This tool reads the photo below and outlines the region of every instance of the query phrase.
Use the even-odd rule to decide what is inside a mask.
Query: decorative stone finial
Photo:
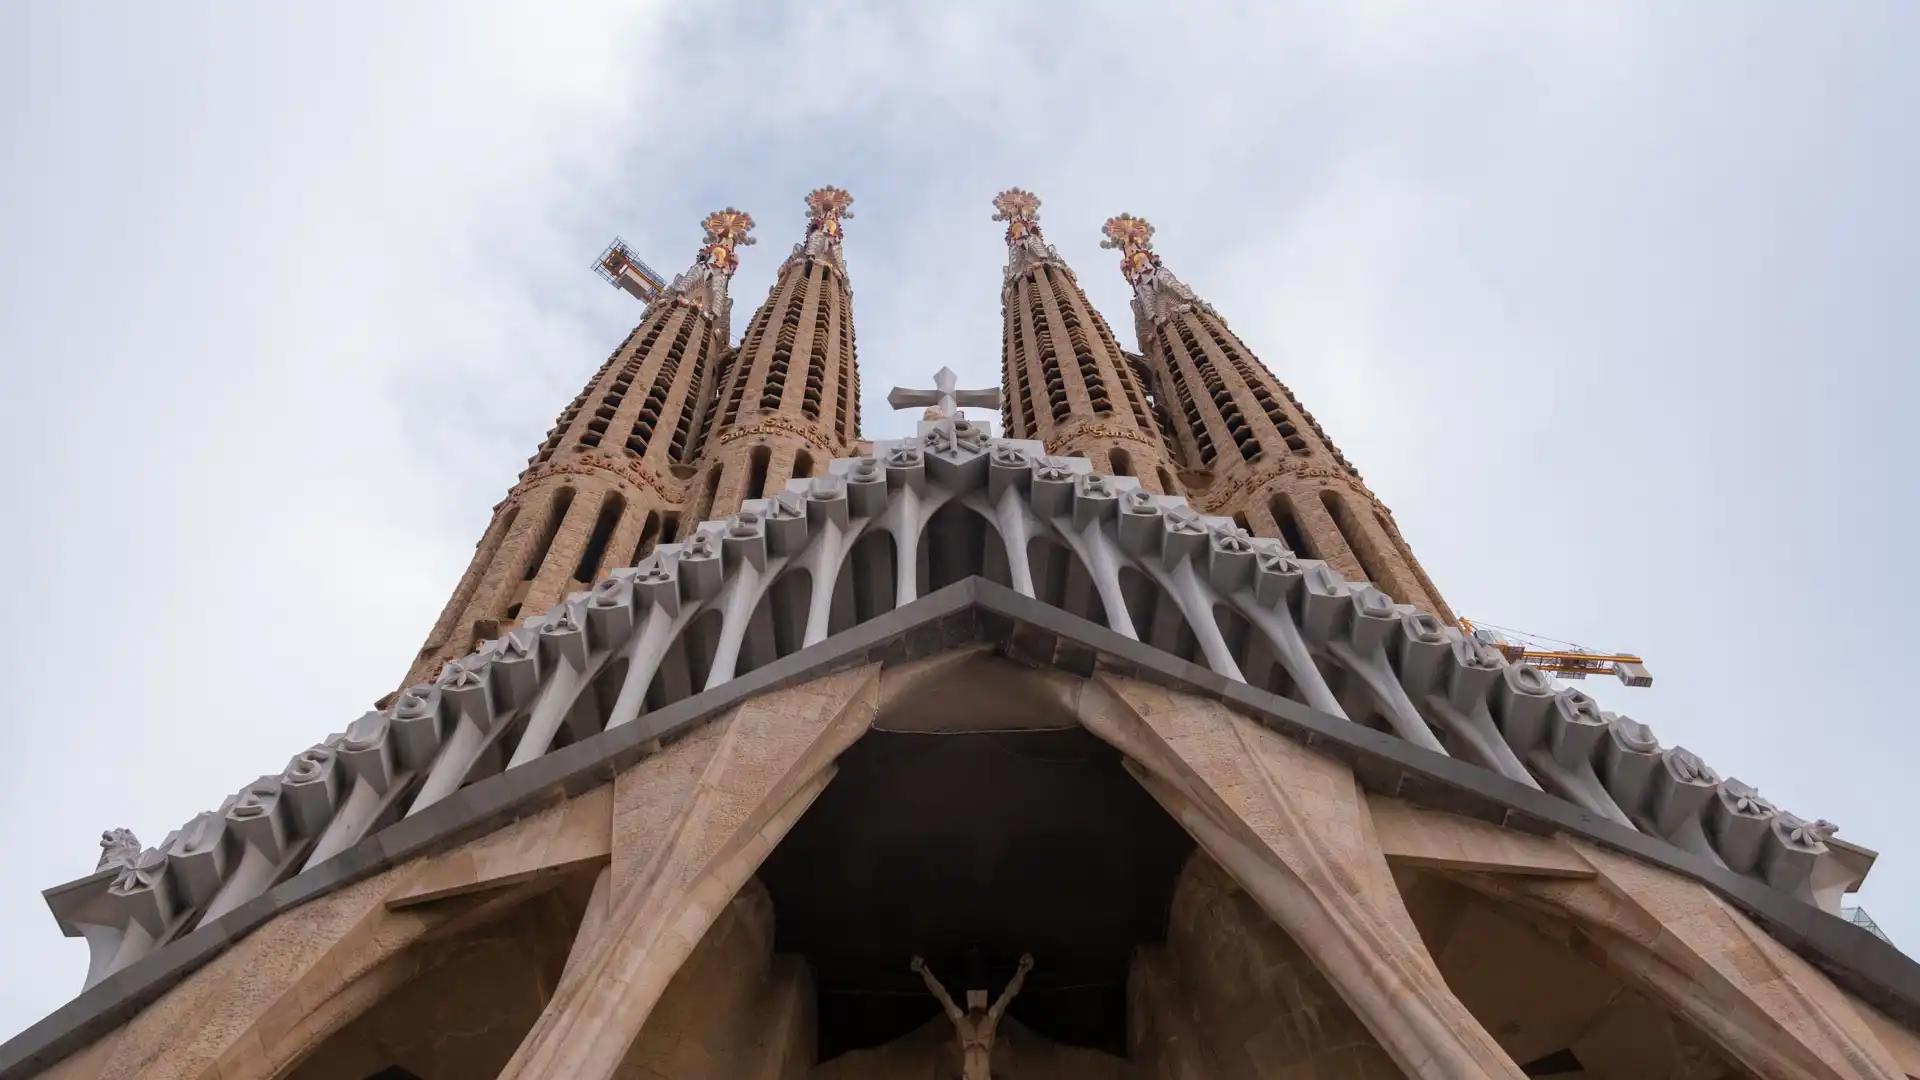
[[[112,828],[102,832],[99,844],[101,851],[95,872],[117,866],[122,867],[131,866],[141,852],[140,843],[133,832],[125,828]]]
[[[1101,229],[1106,239],[1099,245],[1104,249],[1118,249],[1121,253],[1121,271],[1130,283],[1138,284],[1142,277],[1159,265],[1159,259],[1152,249],[1153,226],[1146,220],[1127,213],[1122,213],[1107,220]]]
[[[1009,250],[1005,276],[1008,281],[1041,263],[1060,263],[1058,252],[1044,241],[1038,221],[1039,197],[1030,191],[1016,187],[1003,190],[992,200],[996,213],[991,220],[1007,222],[1006,240]]]
[[[737,270],[738,262],[736,248],[753,244],[757,241],[749,235],[755,224],[752,216],[731,206],[711,213],[701,222],[705,233],[705,243],[700,257],[701,261],[730,275]]]
[[[749,233],[754,225],[752,216],[731,206],[708,214],[702,221],[704,240],[693,265],[684,273],[677,275],[662,294],[662,299],[676,300],[707,312],[724,323],[730,319],[730,299],[727,292],[728,281],[738,267],[737,248],[755,243]]]
[[[1040,235],[1038,212],[1041,202],[1037,195],[1023,189],[1016,187],[1004,190],[994,197],[993,203],[996,213],[991,220],[1007,222],[1006,241],[1011,245],[1031,234],[1038,239]]]
[[[795,258],[804,257],[828,260],[844,277],[847,270],[841,250],[842,222],[854,216],[849,209],[854,199],[846,190],[832,186],[824,186],[811,191],[805,198],[808,225],[805,238],[789,258],[789,263]]]
[[[1152,246],[1153,226],[1146,220],[1128,213],[1122,213],[1108,219],[1102,227],[1102,248],[1119,250],[1121,254],[1121,272],[1133,287],[1136,319],[1144,326],[1148,323],[1158,324],[1177,313],[1199,309],[1217,315],[1209,305],[1199,299],[1191,289],[1166,268]]]

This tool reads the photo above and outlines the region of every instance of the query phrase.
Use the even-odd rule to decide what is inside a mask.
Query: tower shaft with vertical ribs
[[[817,475],[833,457],[848,455],[859,437],[859,382],[851,296],[841,244],[843,220],[850,218],[851,196],[839,188],[825,187],[808,194],[808,232],[780,269],[770,293],[748,325],[740,346],[723,360],[713,382],[695,476],[686,501],[696,520],[732,514],[743,501],[776,493],[790,478]]]
[[[1232,517],[1257,534],[1281,538],[1300,555],[1326,560],[1347,576],[1368,579],[1398,602],[1410,603],[1451,621],[1452,614],[1394,523],[1390,510],[1376,497],[1306,409],[1231,330],[1219,313],[1164,267],[1151,245],[1152,225],[1126,213],[1107,221],[1102,246],[1122,251],[1121,270],[1133,287],[1136,329],[1157,396],[1170,418],[1170,434],[1196,506]]]
[[[1017,187],[995,197],[996,219],[1007,221],[1008,258],[1003,289],[1003,367],[1006,390],[1003,420],[1008,437],[1041,440],[1051,453],[1087,457],[1101,470],[1136,477],[1151,491],[1173,493],[1177,488],[1170,454],[1140,376],[1058,253],[1044,241],[1038,222],[1039,198]]]
[[[751,216],[729,207],[705,218],[706,237],[694,264],[649,305],[640,322],[564,410],[508,496],[499,504],[468,568],[408,672],[405,686],[434,678],[444,663],[511,627],[522,614],[546,610],[570,592],[587,587],[612,568],[629,565],[679,528],[687,487],[681,476],[701,449],[696,440],[712,375],[726,354],[730,322],[729,280],[737,265],[737,247],[753,244]]]

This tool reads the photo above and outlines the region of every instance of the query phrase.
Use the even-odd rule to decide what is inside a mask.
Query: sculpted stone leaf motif
[[[886,456],[887,466],[895,468],[911,468],[922,464],[922,453],[919,446],[908,443],[900,443],[889,448]]]
[[[1030,467],[1030,457],[1025,449],[1010,443],[1002,442],[993,446],[991,459],[994,464],[1005,468],[1022,469]]]
[[[761,516],[755,511],[742,509],[731,518],[728,525],[728,536],[737,539],[750,539],[760,536],[762,532]]]
[[[1753,787],[1737,779],[1730,778],[1722,784],[1723,800],[1730,811],[1741,816],[1754,817],[1764,817],[1777,813],[1776,808]]]
[[[484,686],[486,682],[484,658],[476,655],[447,662],[438,684],[450,689],[469,689]]]
[[[1111,498],[1113,494],[1107,477],[1096,473],[1083,473],[1078,477],[1078,494],[1083,497],[1096,499]]]
[[[1167,510],[1163,516],[1164,527],[1170,532],[1188,535],[1197,535],[1205,533],[1206,529],[1199,515],[1190,509],[1182,507],[1175,507]]]
[[[1252,552],[1251,537],[1244,530],[1232,525],[1220,525],[1211,530],[1214,546],[1220,551],[1236,554]]]
[[[1667,757],[1672,772],[1677,778],[1688,783],[1709,784],[1719,781],[1718,775],[1691,751],[1681,747],[1676,747],[1668,751]]]
[[[782,492],[772,501],[768,518],[775,520],[795,520],[805,516],[805,498],[811,498],[821,501],[829,501],[844,490],[844,483],[836,476],[815,477],[809,484],[807,495],[803,497],[792,492]]]
[[[1121,506],[1124,513],[1142,516],[1152,516],[1160,514],[1161,510],[1151,493],[1142,488],[1134,488],[1126,492],[1122,497]]]
[[[1036,467],[1035,478],[1042,481],[1058,483],[1071,481],[1073,474],[1072,468],[1063,460],[1049,457],[1040,460]]]
[[[881,478],[880,464],[875,458],[868,456],[855,459],[846,474],[856,482],[872,482]]]
[[[1808,822],[1788,812],[1780,811],[1775,819],[1775,830],[1786,844],[1803,851],[1823,851],[1826,843],[1839,831],[1833,823],[1823,820]]]
[[[713,559],[718,557],[718,553],[710,534],[703,532],[697,532],[689,539],[682,553],[683,560],[696,560]]]

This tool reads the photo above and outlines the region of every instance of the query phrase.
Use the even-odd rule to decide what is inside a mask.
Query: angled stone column
[[[281,1074],[310,1049],[413,976],[407,951],[430,936],[452,933],[495,917],[552,885],[554,876],[578,873],[607,858],[610,795],[603,789],[560,803],[452,851],[425,857],[353,884],[276,917],[172,989],[115,1032],[55,1066],[47,1076],[105,1078],[269,1077]]]
[[[616,848],[611,865],[602,930],[578,942],[550,1002],[501,1077],[564,1077],[587,1080],[614,1076],[670,980],[757,867],[832,777],[834,760],[869,728],[878,699],[878,665],[867,665],[754,698],[695,734],[637,764],[615,780]]]
[[[1522,1073],[1449,990],[1407,915],[1374,832],[1363,792],[1349,767],[1297,744],[1210,700],[1124,677],[1102,676],[1089,685],[1078,706],[1082,723],[1128,756],[1130,769],[1208,854],[1293,938],[1406,1075],[1423,1078],[1520,1077]]]
[[[1732,1058],[1766,1078],[1906,1077],[1882,1036],[1897,1036],[1902,1050],[1913,1035],[1852,1001],[1822,973],[1773,939],[1702,884],[1598,846],[1563,836],[1538,837],[1376,796],[1370,799],[1389,860],[1443,873],[1485,895],[1508,902],[1537,919],[1571,924],[1595,945],[1588,955],[1688,1020]]]
[[[1702,884],[1591,844],[1569,839],[1564,841],[1597,871],[1590,881],[1486,877],[1466,882],[1531,910],[1571,920],[1594,942],[1603,963],[1685,1016],[1729,1055],[1762,1076],[1832,1080],[1867,1078],[1894,1080],[1906,1076],[1866,1022],[1831,981]]]

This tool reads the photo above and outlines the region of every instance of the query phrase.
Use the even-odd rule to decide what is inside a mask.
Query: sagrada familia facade
[[[1805,818],[1461,629],[1386,508],[1314,418],[1211,305],[1161,263],[1148,222],[1122,213],[1102,230],[1133,292],[1135,349],[1125,348],[1041,230],[1038,198],[1015,188],[993,200],[1007,237],[1001,386],[963,390],[951,371],[888,400],[924,411],[912,438],[863,440],[846,227],[853,198],[830,186],[807,195],[807,227],[734,345],[729,284],[754,222],[733,208],[709,214],[693,266],[652,292],[638,324],[565,409],[503,502],[398,690],[150,846],[110,829],[94,871],[45,892],[58,926],[89,949],[82,993],[0,1048],[0,1077],[380,1078],[1383,1077],[1920,1078],[1920,967],[1839,912],[1875,856]],[[998,436],[963,408],[999,408]]]

